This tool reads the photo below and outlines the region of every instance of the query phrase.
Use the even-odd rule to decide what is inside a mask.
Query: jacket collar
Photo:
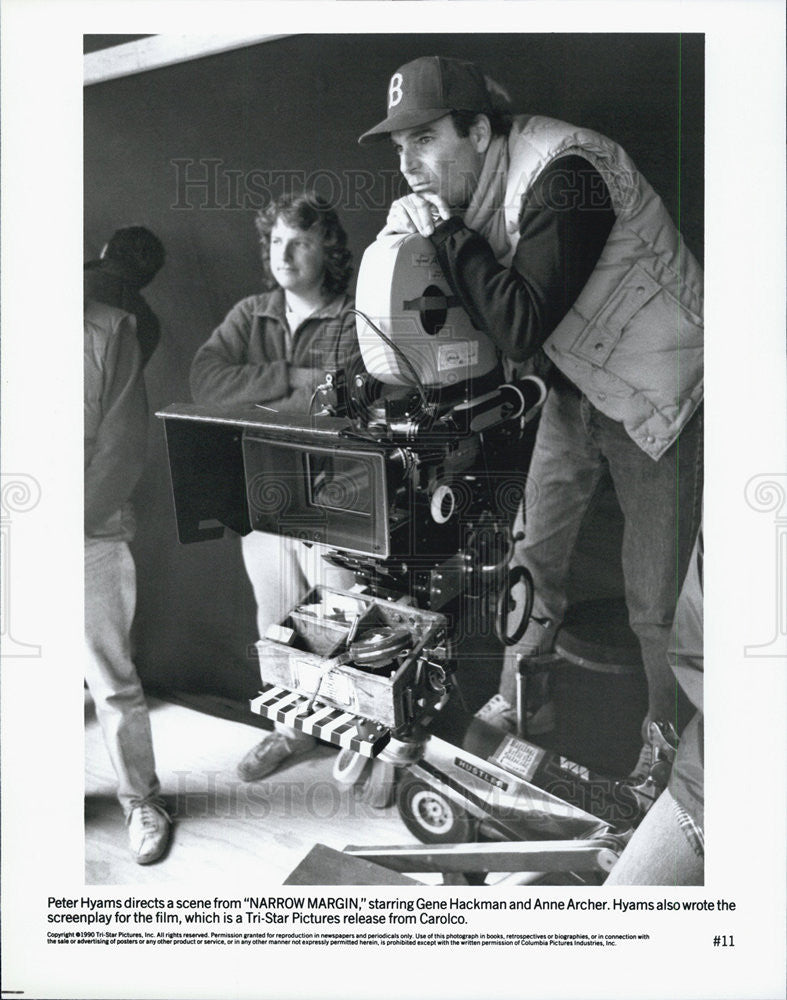
[[[272,291],[261,296],[254,310],[254,314],[276,319],[286,324],[286,310],[284,290],[278,287]],[[309,316],[308,320],[337,318],[346,307],[350,299],[344,292],[335,297]]]

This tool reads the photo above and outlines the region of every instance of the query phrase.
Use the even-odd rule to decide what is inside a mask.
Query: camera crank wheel
[[[400,779],[397,802],[399,812],[404,823],[410,832],[423,843],[455,843],[472,842],[477,839],[477,821],[448,798],[432,787],[419,779],[405,775]]]
[[[532,611],[534,596],[534,583],[529,571],[525,566],[517,565],[509,569],[507,584],[502,587],[497,604],[497,637],[507,646],[516,645],[524,636]],[[513,631],[511,631],[510,620],[516,612]]]

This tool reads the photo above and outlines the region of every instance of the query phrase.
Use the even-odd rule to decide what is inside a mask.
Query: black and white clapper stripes
[[[385,726],[330,706],[316,702],[307,714],[301,714],[312,700],[311,696],[291,691],[277,685],[263,684],[260,695],[250,700],[250,708],[254,713],[289,726],[339,747],[350,750],[369,758],[376,757],[391,739],[390,730]]]

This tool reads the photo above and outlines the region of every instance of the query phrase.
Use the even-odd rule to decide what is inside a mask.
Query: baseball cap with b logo
[[[416,59],[399,68],[391,77],[387,95],[387,118],[363,134],[358,141],[362,144],[386,138],[391,132],[416,127],[442,117],[454,110],[470,111],[489,114],[491,110],[491,101],[482,73],[474,63],[456,59],[436,56],[429,56]]]

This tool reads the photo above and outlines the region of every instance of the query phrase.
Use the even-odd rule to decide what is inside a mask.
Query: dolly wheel
[[[371,760],[351,750],[342,749],[337,756],[334,763],[332,775],[334,780],[341,785],[349,787],[354,786],[362,780],[365,771],[371,768]]]
[[[419,779],[404,776],[399,783],[397,802],[399,812],[404,823],[410,832],[423,843],[455,843],[472,842],[477,839],[477,823],[475,819],[438,791]]]

